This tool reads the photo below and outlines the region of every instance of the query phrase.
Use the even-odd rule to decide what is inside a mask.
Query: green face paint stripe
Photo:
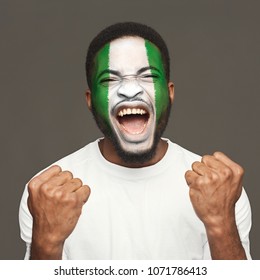
[[[145,45],[147,53],[149,65],[154,66],[159,69],[160,73],[161,73],[159,79],[154,79],[155,100],[156,116],[156,121],[158,122],[162,114],[166,109],[169,103],[168,90],[167,82],[161,54],[157,47],[153,44],[147,40],[145,40]],[[157,71],[152,68],[151,69],[151,73],[158,76],[158,71]]]
[[[109,124],[109,119],[108,104],[109,100],[108,99],[108,95],[109,87],[105,87],[100,84],[99,85],[99,80],[98,78],[101,72],[107,69],[109,69],[109,58],[110,44],[106,44],[97,54],[95,58],[94,65],[94,69],[92,79],[92,86],[93,84],[92,93],[92,105],[100,116]],[[101,78],[109,78],[109,73],[104,73]]]

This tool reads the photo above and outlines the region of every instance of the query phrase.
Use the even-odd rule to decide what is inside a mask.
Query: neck
[[[164,156],[167,150],[168,146],[167,142],[164,140],[160,139],[160,140],[156,148],[155,154],[154,154],[153,158],[148,161],[144,163],[127,163],[118,155],[116,150],[114,146],[110,140],[105,137],[105,138],[100,141],[99,144],[99,148],[104,158],[110,162],[118,165],[130,168],[138,168],[150,166],[155,164],[161,160]]]

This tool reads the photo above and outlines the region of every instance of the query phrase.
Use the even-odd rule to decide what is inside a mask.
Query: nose
[[[118,90],[118,96],[122,98],[131,99],[132,99],[142,94],[143,93],[143,89],[139,84],[137,81],[131,80],[132,81],[127,81],[123,82],[123,83]]]

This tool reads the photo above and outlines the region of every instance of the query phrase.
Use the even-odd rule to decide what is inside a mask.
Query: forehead
[[[108,55],[109,55],[108,62],[109,69],[119,71],[123,74],[131,73],[135,73],[139,69],[143,67],[148,67],[151,62],[158,63],[162,63],[160,52],[156,46],[150,42],[140,37],[127,36],[120,38],[114,40],[103,47],[109,50]],[[98,54],[96,58],[97,64],[102,64],[102,57]],[[149,57],[147,56],[149,51]]]
[[[145,39],[138,37],[125,37],[112,41],[110,44],[110,69],[119,68],[124,68],[123,70],[129,71],[134,70],[137,68],[144,67],[149,65],[147,55],[145,44]]]

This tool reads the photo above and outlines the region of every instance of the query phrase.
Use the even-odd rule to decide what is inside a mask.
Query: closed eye
[[[108,77],[110,78],[104,78],[100,80],[100,84],[106,86],[107,86],[112,83],[113,85],[113,83],[117,83],[121,81],[120,80],[119,78]]]
[[[145,74],[140,77],[142,78],[158,78],[159,76],[155,74]]]
[[[143,82],[155,82],[159,77],[159,75],[153,74],[145,74],[141,75],[139,79]]]

